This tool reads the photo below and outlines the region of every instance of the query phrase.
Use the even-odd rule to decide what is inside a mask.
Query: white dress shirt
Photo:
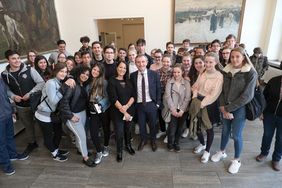
[[[140,71],[138,71],[137,82],[137,103],[142,103],[142,75]],[[152,100],[150,96],[149,90],[149,86],[148,79],[147,69],[142,73],[144,74],[145,84],[145,88],[146,102],[151,102]]]

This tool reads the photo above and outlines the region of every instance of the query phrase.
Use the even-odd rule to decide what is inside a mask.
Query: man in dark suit
[[[138,71],[132,73],[130,77],[132,83],[135,91],[135,97],[138,122],[140,129],[141,140],[137,150],[142,150],[147,142],[147,138],[149,137],[151,141],[151,146],[153,151],[157,151],[156,138],[156,129],[157,111],[161,104],[161,98],[160,79],[157,73],[146,68],[148,61],[147,57],[143,54],[141,54],[136,57],[136,61],[135,61]],[[150,129],[150,135],[147,135],[146,126],[147,121]]]

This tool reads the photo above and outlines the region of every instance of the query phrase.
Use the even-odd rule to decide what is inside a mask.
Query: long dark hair
[[[45,80],[43,81],[47,81],[52,75],[51,69],[48,64],[48,62],[45,56],[41,55],[37,55],[34,62],[34,67],[37,71],[42,77]],[[39,61],[41,60],[43,59],[45,60],[47,65],[45,70],[41,70],[38,65]]]
[[[92,68],[91,71],[92,80],[91,85],[90,97],[90,101],[95,101],[95,100],[97,96],[101,96],[103,97],[105,96],[104,85],[104,74],[105,76],[104,66],[100,63],[95,63]],[[94,67],[98,67],[100,72],[98,77],[96,78],[95,79],[92,75],[92,71]]]
[[[126,68],[126,72],[124,76],[123,75],[123,80],[126,81],[128,80],[129,76],[129,68],[126,62],[122,61],[118,62],[117,61],[116,68],[115,77],[119,76],[118,75],[117,69],[120,64],[123,63],[125,64]]]
[[[90,68],[86,66],[81,66],[77,68],[76,69],[75,76],[77,84],[78,83],[80,83],[80,75],[88,71],[89,71],[89,77],[87,81],[83,83],[84,86],[88,84],[90,82],[90,78],[91,72]]]
[[[195,60],[197,59],[201,59],[204,63],[204,56],[200,55],[198,56],[196,56],[193,58],[190,70],[188,74],[188,76],[190,80],[190,84],[191,86],[195,83],[197,79],[199,74],[198,73],[198,72],[195,67]]]

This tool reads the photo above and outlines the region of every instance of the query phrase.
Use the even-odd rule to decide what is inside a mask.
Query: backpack
[[[30,104],[30,106],[33,113],[35,113],[39,104],[44,101],[47,97],[46,95],[42,101],[41,99],[42,95],[42,91],[41,90],[30,94],[30,100],[29,98]]]
[[[257,85],[255,88],[254,96],[252,100],[247,104],[246,105],[246,119],[252,121],[259,117],[262,113],[266,105],[266,103],[261,86]]]

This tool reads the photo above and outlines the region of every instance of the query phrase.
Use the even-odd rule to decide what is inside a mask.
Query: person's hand
[[[261,121],[265,118],[264,117],[262,113],[259,118]]]
[[[125,120],[126,121],[130,121],[131,117],[131,115],[127,113],[124,114]]]
[[[72,122],[76,123],[80,120],[79,117],[78,118],[75,114],[71,119]]]
[[[16,96],[15,95],[13,99],[15,102],[19,102],[17,103],[21,102],[22,98],[22,97],[17,95]]]
[[[30,97],[30,95],[26,94],[22,97],[23,102],[24,101],[27,101]]]
[[[121,106],[119,109],[119,111],[123,114],[127,113],[126,112],[126,108],[125,110],[124,106]]]
[[[123,105],[122,108],[126,111],[127,111],[129,107],[127,105]]]
[[[171,113],[171,115],[175,116],[173,117],[178,117],[178,112],[176,110],[172,110]]]
[[[234,117],[232,113],[226,112],[224,113],[223,114],[223,118],[226,119],[230,119],[228,120],[234,119]]]
[[[178,113],[178,117],[182,117],[184,113],[184,111],[180,110]]]
[[[76,84],[74,79],[70,78],[66,80],[65,83],[67,85],[71,88],[74,88]]]

